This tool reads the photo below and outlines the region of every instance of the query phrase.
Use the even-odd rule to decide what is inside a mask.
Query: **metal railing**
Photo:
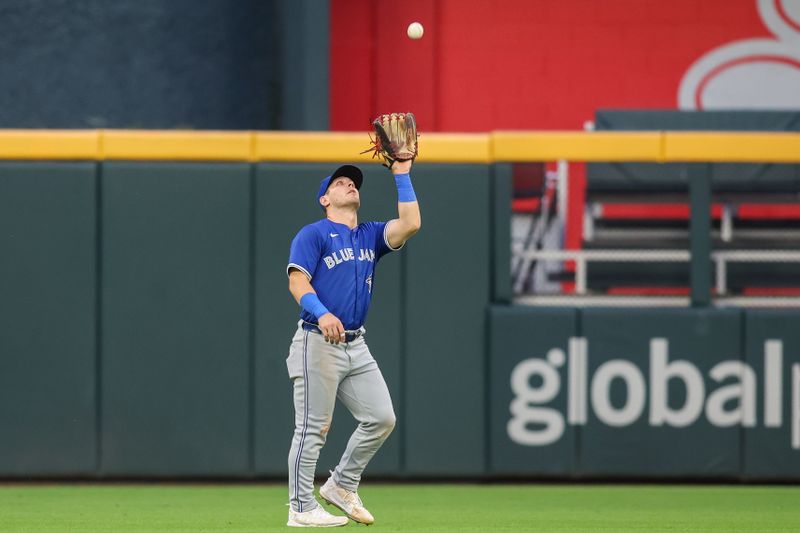
[[[687,262],[691,261],[690,250],[666,250],[662,249],[650,250],[526,250],[520,245],[512,246],[513,257],[533,261],[542,260],[575,261],[575,294],[581,296],[588,295],[587,280],[588,262],[655,262],[662,263]],[[733,262],[762,263],[800,263],[800,251],[770,250],[729,250],[711,252],[711,259],[715,265],[715,285],[717,296],[727,295],[727,264]],[[736,300],[747,301],[743,297]],[[791,299],[796,300],[800,304],[800,299]]]
[[[800,263],[800,251],[774,250],[731,250],[711,252],[711,257],[715,264],[715,284],[717,295],[723,295],[727,294],[727,263],[732,262],[763,263],[765,262],[772,263],[784,263],[789,262],[796,263]]]

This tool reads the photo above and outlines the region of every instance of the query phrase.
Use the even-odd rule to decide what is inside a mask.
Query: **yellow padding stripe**
[[[664,159],[671,161],[684,161],[695,162],[718,161],[739,162],[758,161],[780,163],[800,162],[800,135],[794,133],[690,132],[670,132],[665,134]]]
[[[679,161],[800,163],[800,134],[776,132],[608,132],[551,131],[498,131],[489,133],[464,134],[450,133],[421,133],[419,161],[431,163],[462,163],[485,164],[496,162],[552,161],[562,159],[577,161]],[[0,160],[140,160],[338,162],[378,162],[368,154],[359,154],[370,146],[368,133],[293,132],[95,130],[0,130]]]
[[[277,161],[334,162],[345,161],[366,163],[371,161],[378,162],[378,158],[372,158],[372,152],[361,154],[372,146],[369,133],[321,132],[256,132],[255,137],[255,161]],[[491,162],[489,150],[489,134],[463,134],[423,133],[420,137],[420,152],[418,161],[432,163],[480,163],[487,164]]]
[[[252,132],[197,131],[151,131],[129,130],[104,130],[102,134],[102,152],[97,159],[120,160],[183,160],[206,161],[250,161],[252,157]]]
[[[94,130],[18,130],[9,129],[0,131],[0,159],[15,160],[43,159],[48,160],[96,160],[99,150],[100,136],[98,131]]]
[[[491,144],[489,140],[491,134],[485,133],[424,133],[420,135],[419,161],[427,163],[449,163],[453,162],[466,163],[482,163],[487,164],[492,162]]]
[[[443,163],[453,162],[464,163],[478,163],[487,164],[492,162],[490,138],[490,134],[443,134],[428,134],[422,133],[419,139],[420,152],[418,160],[422,162]]]
[[[494,161],[524,162],[529,161],[552,161],[562,159],[580,161],[661,161],[661,132],[580,132],[558,131],[523,132],[497,131],[491,133],[492,153]]]
[[[364,133],[308,132],[255,132],[255,139],[254,160],[259,161],[304,162],[370,162],[370,154],[358,154],[368,148],[370,144],[368,135]]]

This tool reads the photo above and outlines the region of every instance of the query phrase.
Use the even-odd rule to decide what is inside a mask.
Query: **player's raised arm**
[[[418,232],[421,226],[421,215],[418,202],[411,182],[410,173],[412,161],[395,161],[391,169],[395,179],[398,191],[398,218],[390,221],[386,229],[386,234],[389,245],[393,248],[399,248],[412,236]]]
[[[374,146],[365,152],[372,151],[384,161],[384,166],[390,168],[395,178],[398,191],[398,218],[390,221],[385,230],[388,244],[393,249],[398,249],[412,236],[419,231],[421,224],[420,210],[410,178],[412,164],[418,153],[418,135],[415,115],[409,112],[384,114],[377,117],[372,123],[375,134]]]

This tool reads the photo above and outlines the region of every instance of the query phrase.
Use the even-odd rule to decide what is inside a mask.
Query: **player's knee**
[[[319,441],[321,446],[325,444],[328,434],[330,430],[330,424],[326,423],[318,427],[314,430],[314,435],[317,441]]]
[[[322,447],[325,443],[331,427],[331,417],[325,417],[323,418],[309,418],[306,424],[297,425],[295,429],[295,441],[304,441],[304,445],[314,449]]]
[[[384,438],[388,436],[392,431],[396,424],[396,417],[393,411],[389,411],[381,415],[378,419],[375,424],[378,431]]]

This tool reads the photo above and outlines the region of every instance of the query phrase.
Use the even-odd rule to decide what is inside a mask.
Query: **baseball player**
[[[373,515],[366,509],[357,492],[362,472],[394,428],[395,416],[387,385],[366,343],[364,325],[374,287],[376,263],[386,254],[399,249],[420,229],[421,221],[419,206],[410,179],[411,161],[394,161],[391,167],[398,188],[398,217],[388,222],[358,222],[359,193],[363,180],[362,170],[352,165],[342,165],[322,181],[316,198],[327,217],[301,229],[292,241],[288,266],[289,290],[301,307],[300,322],[291,343],[287,366],[294,390],[295,428],[288,458],[290,507],[287,526],[318,527],[343,526],[351,519],[364,524],[374,523]],[[313,483],[317,460],[330,428],[336,398],[340,399],[359,422],[338,464],[320,490],[321,498],[345,512],[347,517],[335,516],[324,510],[313,496]]]

